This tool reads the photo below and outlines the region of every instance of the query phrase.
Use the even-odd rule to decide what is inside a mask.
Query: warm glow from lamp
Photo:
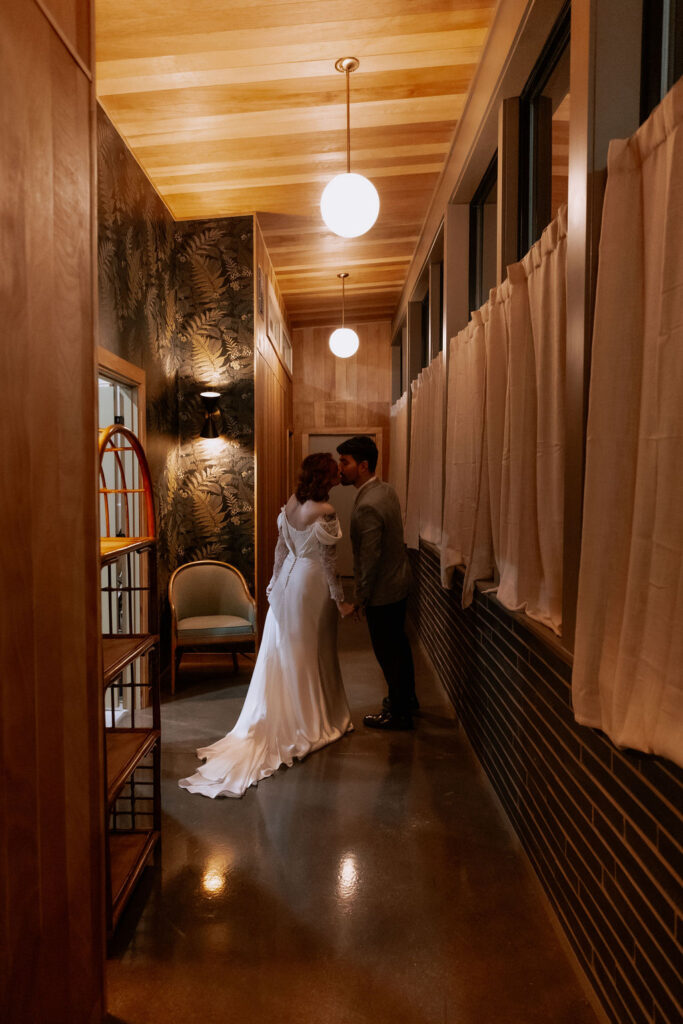
[[[359,346],[359,339],[357,333],[350,328],[342,327],[334,330],[330,336],[329,341],[329,346],[334,355],[341,358],[347,358],[355,354]]]
[[[342,237],[351,238],[364,234],[372,227],[378,216],[380,204],[379,196],[375,187],[366,177],[355,173],[345,173],[336,176],[328,183],[323,192],[320,203],[321,213],[324,221],[331,231]]]
[[[209,895],[215,895],[221,892],[225,887],[225,877],[220,871],[213,869],[208,869],[203,873],[202,880],[202,886],[205,892]]]

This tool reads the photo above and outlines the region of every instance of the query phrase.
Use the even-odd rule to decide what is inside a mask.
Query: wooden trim
[[[105,375],[123,383],[136,387],[138,392],[138,425],[137,436],[144,449],[146,442],[146,372],[141,368],[125,360],[102,346],[97,346],[97,360],[98,372],[102,371]]]
[[[309,455],[310,436],[325,436],[329,435],[336,436],[373,435],[378,449],[378,460],[376,472],[381,478],[383,466],[383,428],[378,426],[362,426],[328,427],[324,426],[301,431],[302,459]]]
[[[95,81],[92,73],[73,46],[67,35],[54,15],[42,0],[34,0],[35,4],[41,12],[71,57],[76,63],[87,78],[92,83]],[[94,11],[90,18],[91,24],[91,38],[92,36],[92,28],[94,21]],[[91,60],[94,49],[91,44]]]

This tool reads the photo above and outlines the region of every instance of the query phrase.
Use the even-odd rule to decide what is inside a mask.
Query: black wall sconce
[[[220,398],[220,393],[213,391],[206,391],[200,393],[205,412],[204,421],[200,433],[201,438],[215,439],[220,436],[222,427],[220,412],[218,408],[218,402]]]

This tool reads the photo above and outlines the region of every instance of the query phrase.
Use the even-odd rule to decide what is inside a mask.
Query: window
[[[496,267],[497,247],[497,183],[498,165],[496,153],[488,167],[470,204],[470,249],[469,272],[469,305],[471,311],[479,308],[488,298],[490,289],[497,285]]]
[[[404,331],[402,328],[393,340],[391,353],[392,359],[392,404],[400,398],[404,391],[403,374],[404,352]]]
[[[421,368],[426,367],[430,361],[429,347],[430,339],[430,295],[428,290],[421,302]]]
[[[646,0],[643,7],[642,56],[640,121],[644,121],[683,73],[683,0]]]
[[[520,98],[519,235],[518,255],[520,259],[538,239],[561,205],[567,202],[568,190],[568,156],[570,100],[569,87],[570,37],[570,4],[566,3]]]

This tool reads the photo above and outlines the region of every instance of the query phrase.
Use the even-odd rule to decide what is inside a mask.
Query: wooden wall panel
[[[89,79],[37,5],[20,0],[3,0],[0,11],[2,233],[0,239],[1,320],[5,333],[0,350],[0,399],[5,427],[3,458],[0,462],[0,578],[4,583],[0,642],[0,1019],[26,1024],[79,1024],[100,1020],[103,1013],[103,836],[101,730],[102,702],[98,680],[99,630],[96,498],[96,450],[91,131],[93,96]]]
[[[74,57],[82,66],[82,70],[92,73],[92,41],[91,37],[94,15],[90,0],[35,0],[38,6]]]
[[[383,427],[383,477],[387,477],[389,465],[389,422],[391,399],[391,350],[390,321],[359,324],[346,323],[358,333],[360,344],[355,356],[345,359],[336,358],[329,349],[329,335],[335,326],[298,328],[293,331],[294,369],[293,403],[294,407],[294,439],[293,460],[295,468],[300,463],[302,451],[301,440],[302,432],[322,430],[327,427],[335,429],[378,426]]]
[[[256,217],[254,223],[254,307],[255,379],[254,383],[256,475],[256,593],[259,633],[262,629],[268,607],[265,589],[272,573],[273,558],[277,537],[277,517],[291,490],[289,459],[289,432],[292,426],[292,383],[290,375],[267,336],[265,319],[259,315],[257,304],[257,267],[261,268],[267,295],[266,278],[273,283],[276,295],[284,312],[277,283]]]

